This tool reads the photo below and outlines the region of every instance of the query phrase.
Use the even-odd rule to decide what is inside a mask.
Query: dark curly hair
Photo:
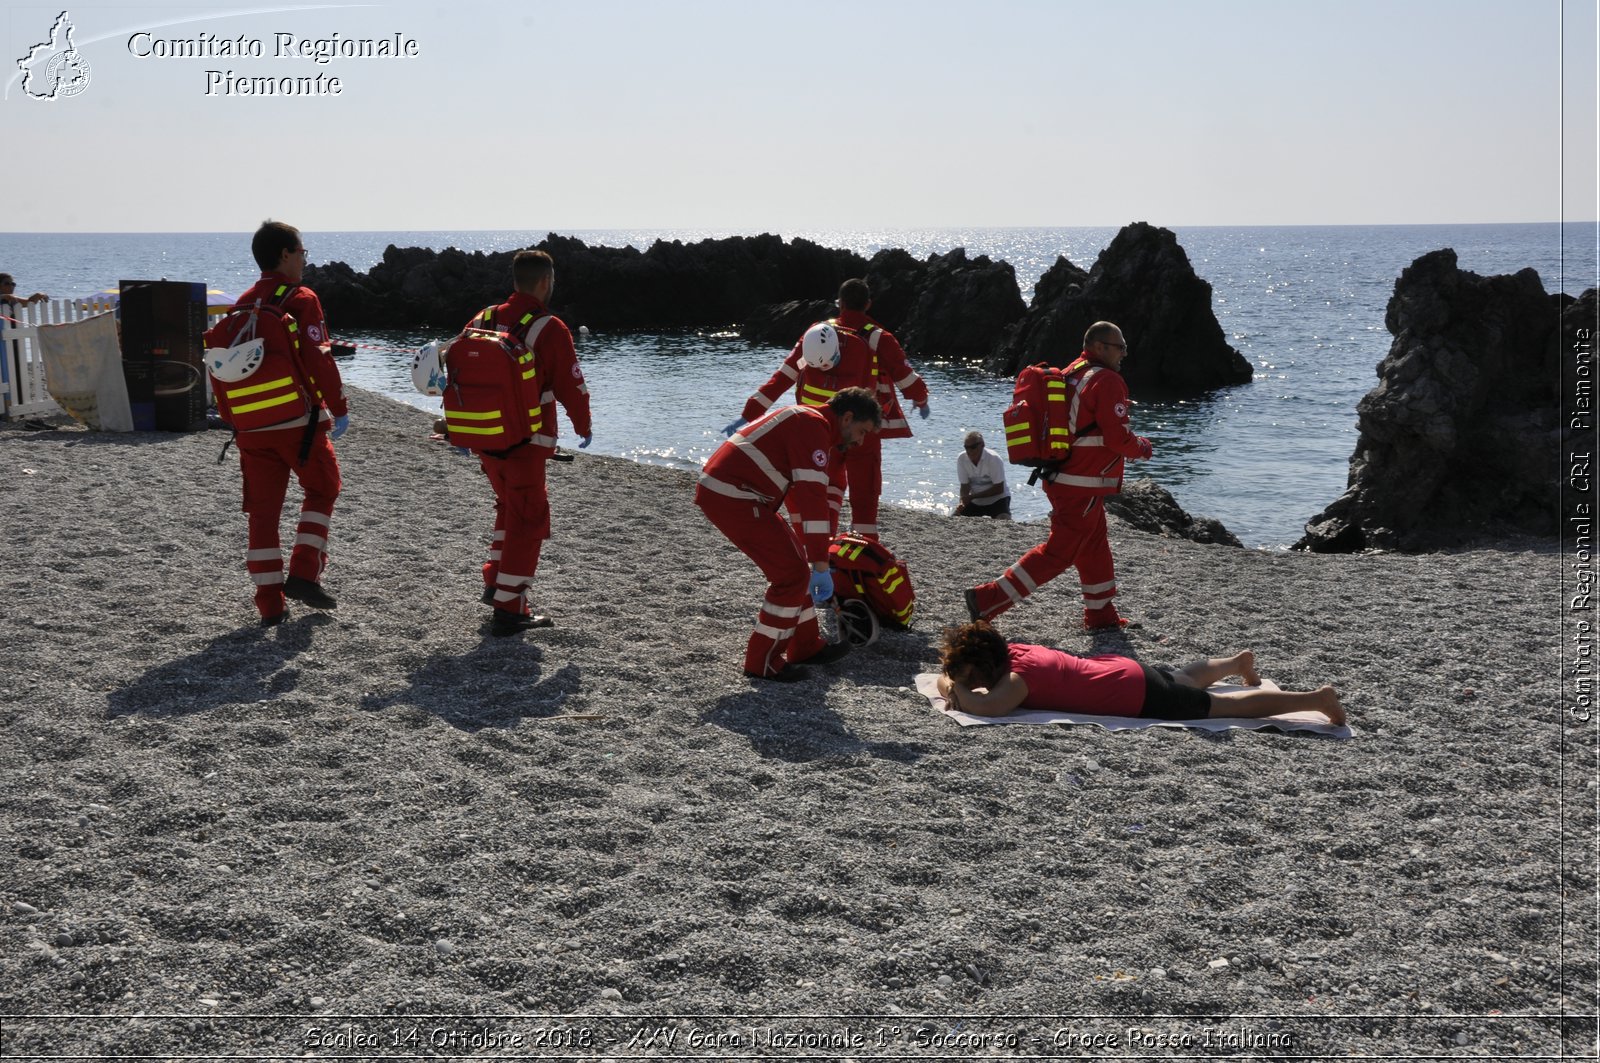
[[[987,622],[982,620],[957,627],[946,628],[943,633],[942,668],[947,677],[954,672],[966,671],[973,687],[987,687],[999,682],[1010,673],[1010,661],[1007,641]]]
[[[265,271],[278,269],[284,251],[294,252],[302,246],[300,231],[295,227],[279,221],[267,220],[262,223],[252,238],[252,254],[260,268]]]

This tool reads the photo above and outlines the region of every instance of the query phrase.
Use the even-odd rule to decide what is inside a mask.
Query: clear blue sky
[[[811,229],[988,226],[1343,224],[1550,221],[1560,217],[1564,150],[1567,219],[1596,218],[1596,3],[1592,0],[1209,0],[988,0],[842,0],[793,5],[759,0],[593,0],[512,4],[391,2],[341,6],[170,6],[137,2],[68,7],[90,82],[79,95],[42,102],[23,93],[15,61],[48,36],[61,5],[10,4],[0,17],[7,86],[0,113],[6,156],[3,231],[245,231],[270,215],[312,230],[623,228]],[[414,38],[416,58],[273,58],[275,33],[302,38]],[[208,69],[246,77],[339,77],[342,94],[280,98],[206,95]],[[263,58],[134,56],[128,39],[140,30],[159,40],[246,36],[263,42]]]

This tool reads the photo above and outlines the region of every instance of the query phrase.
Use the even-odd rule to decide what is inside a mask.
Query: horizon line
[[[1170,229],[1366,228],[1410,228],[1525,225],[1600,226],[1600,219],[1519,221],[1390,222],[1229,223],[1188,224],[1178,223],[1157,224],[1141,220],[1116,224],[1083,224],[985,225],[969,224],[889,226],[865,230],[892,233],[957,230],[1021,231],[1043,229],[1120,229],[1140,222]],[[812,227],[800,226],[756,229],[713,225],[641,226],[563,226],[473,228],[442,228],[304,229],[311,233],[379,234],[388,232],[407,233],[479,233],[544,232],[553,236],[574,232],[634,232],[723,231],[741,235],[781,235],[782,231],[844,232],[864,228],[859,226]],[[66,235],[247,235],[255,230],[242,229],[184,230],[39,229],[0,230],[0,236]]]

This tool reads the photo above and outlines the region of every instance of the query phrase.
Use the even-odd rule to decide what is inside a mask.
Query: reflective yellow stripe
[[[250,404],[234,406],[230,403],[230,411],[233,415],[248,413],[253,411],[272,407],[296,401],[299,397],[298,392],[292,392]]]
[[[230,399],[240,398],[287,386],[291,386],[293,382],[292,378],[282,378],[265,383],[232,390],[226,392],[226,397]]]
[[[497,410],[488,412],[454,411],[445,410],[446,420],[489,420],[501,418],[501,411]]]
[[[1009,435],[1006,441],[1008,446],[1021,446],[1029,444],[1032,442],[1031,436],[1025,436],[1018,438],[1010,438]]]
[[[880,584],[885,594],[891,594],[900,586],[904,583],[904,577],[898,568],[893,568],[880,579]],[[892,577],[895,577],[893,583],[886,582]]]
[[[484,435],[503,434],[505,430],[503,426],[487,427],[475,427],[460,425],[449,425],[449,431],[454,433]]]
[[[529,369],[522,374],[522,380],[530,380],[536,377],[536,369]]]
[[[1026,422],[1004,427],[1004,432],[1009,435],[1030,430]]]

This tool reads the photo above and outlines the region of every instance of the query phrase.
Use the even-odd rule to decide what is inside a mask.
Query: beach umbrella
[[[223,313],[238,301],[238,296],[219,289],[207,288],[207,299],[208,315],[215,315]]]

